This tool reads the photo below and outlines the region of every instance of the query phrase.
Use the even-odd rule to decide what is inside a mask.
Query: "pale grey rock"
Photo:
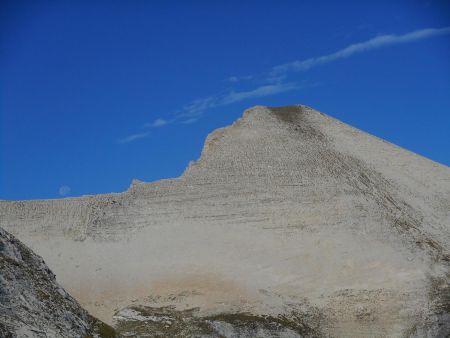
[[[305,329],[295,331],[304,336],[363,337],[444,337],[450,333],[449,261],[450,257],[450,169],[446,167],[367,134],[305,106],[271,108],[258,106],[247,110],[242,118],[229,127],[217,130],[208,136],[200,159],[191,163],[181,177],[149,183],[134,181],[127,192],[56,200],[0,201],[0,225],[17,236],[44,258],[69,292],[94,315],[111,324],[115,314],[134,305],[160,307],[175,306],[180,312],[198,307],[197,317],[204,318],[226,314],[250,314],[256,318],[282,318],[286,326],[278,333],[291,331],[293,322],[301,322]],[[220,322],[213,325],[233,336],[248,329]],[[261,336],[269,336],[268,326],[260,325]]]
[[[115,337],[113,330],[88,314],[55,280],[55,276],[46,265],[42,258],[37,255],[7,232],[0,228],[0,337],[8,338],[45,337]]]

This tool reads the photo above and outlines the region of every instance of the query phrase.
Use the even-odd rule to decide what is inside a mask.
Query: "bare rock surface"
[[[44,258],[66,289],[92,314],[131,335],[146,327],[156,336],[165,328],[175,336],[249,336],[272,337],[321,336],[344,337],[444,337],[450,334],[450,169],[356,129],[305,106],[273,108],[259,106],[246,110],[243,117],[227,128],[218,129],[208,136],[200,159],[191,163],[181,177],[149,183],[134,181],[127,192],[56,200],[22,201],[0,201],[0,225],[18,237]],[[179,323],[192,323],[187,328]]]
[[[112,338],[116,337],[114,330],[88,314],[55,280],[55,276],[48,268],[43,260],[10,234],[0,228],[0,337],[8,338],[43,337],[97,337]]]

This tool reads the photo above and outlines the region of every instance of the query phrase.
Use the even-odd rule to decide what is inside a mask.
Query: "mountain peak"
[[[197,318],[222,318],[234,331],[236,323],[248,323],[247,318],[286,318],[290,329],[297,324],[313,329],[313,336],[373,336],[386,333],[393,336],[443,336],[450,331],[448,318],[449,242],[450,170],[445,167],[359,130],[306,106],[297,105],[285,107],[256,106],[245,111],[244,116],[230,126],[216,130],[207,137],[200,159],[191,163],[181,177],[148,183],[134,182],[127,192],[76,199],[20,202],[0,202],[0,225],[15,234],[43,256],[71,294],[94,315],[107,322],[120,326],[125,314],[142,313],[139,305],[159,309],[164,314],[168,306],[175,310],[195,308]],[[298,318],[309,318],[305,324]]]

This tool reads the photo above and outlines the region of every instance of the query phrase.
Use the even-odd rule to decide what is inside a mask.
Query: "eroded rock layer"
[[[182,177],[150,183],[134,181],[128,192],[54,200],[0,202],[0,225],[16,235],[46,259],[67,290],[94,315],[121,328],[129,328],[123,318],[141,308],[146,314],[171,309],[170,319],[192,316],[193,330],[205,320],[213,332],[231,337],[249,332],[249,336],[289,336],[292,330],[301,336],[365,337],[444,336],[450,333],[449,261],[450,257],[450,169],[358,130],[305,106],[292,106],[279,108],[254,107],[230,127],[217,130],[208,136],[200,159],[190,164]],[[140,321],[161,321],[157,315],[141,316]],[[257,332],[245,331],[260,326]]]

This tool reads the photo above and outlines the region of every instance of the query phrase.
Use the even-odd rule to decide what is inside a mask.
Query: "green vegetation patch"
[[[199,309],[197,308],[177,311],[174,307],[162,307],[158,308],[142,306],[132,306],[118,312],[115,317],[117,322],[116,329],[119,334],[128,337],[172,337],[176,338],[187,337],[225,337],[229,336],[250,337],[255,337],[262,333],[268,337],[278,337],[280,333],[288,334],[293,337],[321,337],[320,332],[305,323],[300,314],[294,313],[276,316],[266,315],[257,315],[250,313],[226,313],[209,316],[199,316]],[[304,318],[310,320],[313,318]]]

